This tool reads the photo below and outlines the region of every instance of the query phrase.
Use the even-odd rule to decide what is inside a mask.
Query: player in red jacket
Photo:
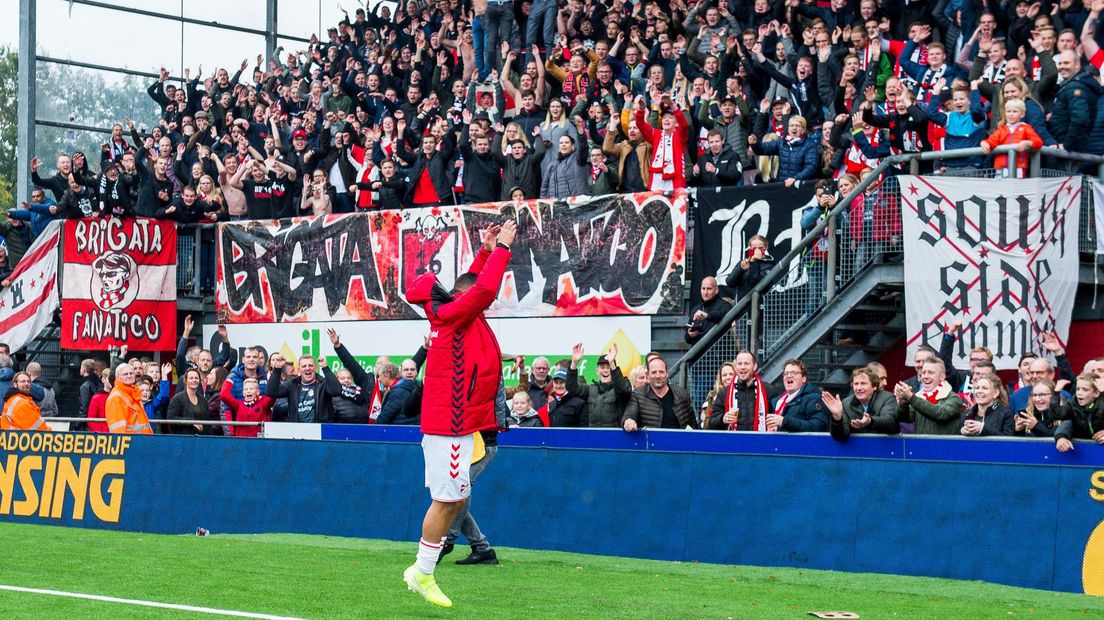
[[[422,305],[431,327],[429,348],[426,361],[421,424],[426,486],[430,489],[432,503],[425,515],[416,563],[404,571],[404,580],[409,588],[437,606],[451,607],[451,601],[436,584],[433,573],[449,528],[460,508],[470,495],[469,467],[472,462],[478,431],[498,428],[494,408],[501,377],[501,349],[483,313],[495,301],[511,256],[510,247],[516,233],[516,222],[509,220],[500,227],[496,226],[483,233],[483,247],[467,272],[458,278],[452,291],[446,291],[432,272],[420,276],[406,292],[407,301]]]

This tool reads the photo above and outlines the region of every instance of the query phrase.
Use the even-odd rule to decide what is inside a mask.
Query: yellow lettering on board
[[[96,465],[91,475],[89,502],[93,512],[97,518],[104,522],[117,523],[119,519],[124,481],[122,477],[125,473],[125,461],[121,459],[104,459]],[[120,476],[110,480],[107,492],[110,501],[105,502],[103,496],[103,483],[105,476],[114,475]]]
[[[17,456],[13,454],[8,454],[6,465],[0,464],[0,497],[0,514],[5,515],[10,513],[14,492],[14,486],[17,463]]]
[[[37,509],[39,501],[39,496],[32,477],[32,471],[42,470],[42,458],[37,455],[32,455],[21,458],[18,464],[18,474],[20,485],[25,495],[25,499],[16,501],[13,508],[13,514],[20,516],[32,516]]]
[[[1090,497],[1094,500],[1100,502],[1104,502],[1104,470],[1094,472],[1091,476],[1090,481],[1091,486],[1089,492]]]
[[[79,474],[74,468],[72,458],[63,458],[59,461],[53,495],[53,501],[50,514],[50,518],[61,518],[67,487],[72,494],[73,498],[73,508],[72,519],[78,521],[83,520],[88,488],[91,459],[87,458],[80,458]]]

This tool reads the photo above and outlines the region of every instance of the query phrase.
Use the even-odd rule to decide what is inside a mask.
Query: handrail
[[[154,419],[148,421],[152,424],[185,426],[190,425],[217,426],[261,426],[265,423],[257,421],[224,421],[202,420],[174,419]],[[107,422],[106,418],[59,417],[44,417],[43,419],[48,422]]]
[[[685,387],[688,381],[688,373],[682,373],[683,366],[695,360],[721,337],[744,311],[754,296],[765,294],[781,276],[789,273],[791,262],[806,251],[811,244],[818,240],[829,225],[829,221],[839,216],[858,197],[891,166],[917,161],[966,158],[999,154],[1008,154],[1010,161],[1010,167],[1014,167],[1014,160],[1019,156],[1026,156],[1027,152],[1021,153],[1016,145],[1000,145],[987,153],[979,147],[928,152],[900,154],[883,159],[866,178],[860,181],[850,194],[837,202],[833,209],[814,226],[807,234],[794,244],[791,249],[761,281],[731,308],[722,319],[669,368],[669,376],[679,376],[681,385]]]

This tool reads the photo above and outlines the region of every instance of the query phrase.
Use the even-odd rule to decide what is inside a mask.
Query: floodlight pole
[[[270,58],[272,53],[276,50],[278,43],[277,32],[278,34],[277,19],[277,0],[266,0],[266,20],[265,33],[266,61]]]
[[[19,35],[17,89],[17,181],[15,191],[16,204],[29,201],[31,183],[30,172],[30,161],[35,151],[35,122],[36,99],[35,95],[36,65],[36,0],[20,0],[19,17]]]

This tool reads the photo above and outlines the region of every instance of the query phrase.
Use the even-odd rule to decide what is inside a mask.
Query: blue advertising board
[[[857,437],[839,443],[824,435],[788,435],[647,430],[631,434],[613,430],[521,429],[501,434],[498,457],[474,486],[474,511],[493,544],[658,559],[858,571],[981,580],[1027,587],[1104,595],[1104,447],[1080,442],[1074,452],[1060,455],[1049,441],[906,437]],[[165,436],[120,437],[77,433],[0,433],[0,520],[175,534],[206,528],[215,533],[287,532],[417,541],[426,505],[420,437],[417,428],[323,425],[322,441]]]

